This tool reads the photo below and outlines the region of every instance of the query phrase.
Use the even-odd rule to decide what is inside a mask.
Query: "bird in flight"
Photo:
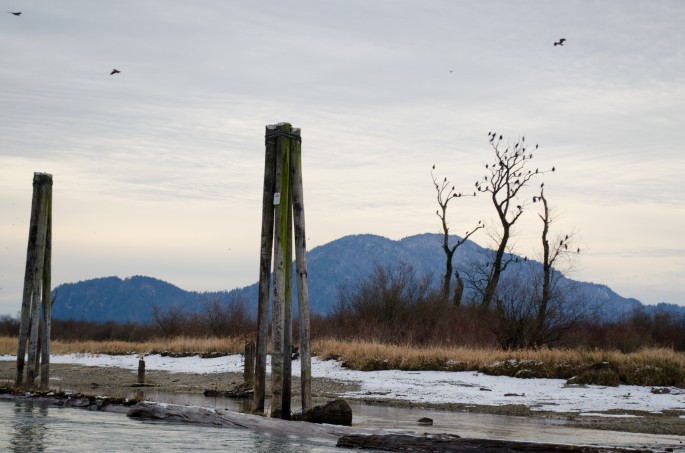
[[[566,38],[560,38],[558,42],[554,42],[554,46],[560,45],[558,46],[563,46],[565,41],[566,41]]]
[[[9,11],[8,13],[12,14],[16,16],[19,16],[23,13],[21,12],[13,12]]]
[[[121,72],[122,71],[116,70],[118,69],[113,69],[110,74],[111,75],[117,74]]]

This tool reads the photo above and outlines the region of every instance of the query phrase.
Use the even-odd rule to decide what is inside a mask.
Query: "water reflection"
[[[135,453],[164,451],[184,453],[213,451],[298,453],[302,452],[333,453],[337,451],[333,441],[314,441],[307,439],[277,437],[241,429],[221,428],[210,426],[188,425],[130,419],[122,414],[51,407],[47,408],[23,402],[17,403],[0,400],[0,425],[6,428],[0,430],[0,452],[23,453],[83,452],[98,451]]]
[[[38,452],[44,452],[45,448],[46,438],[48,431],[47,421],[48,409],[42,406],[36,406],[32,404],[21,404],[17,403],[14,407],[13,416],[10,423],[9,444],[10,452],[15,453]]]

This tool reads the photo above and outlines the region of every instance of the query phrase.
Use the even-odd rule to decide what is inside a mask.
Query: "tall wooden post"
[[[301,155],[301,141],[296,141],[294,145],[291,160],[291,172],[292,192],[296,261],[296,279],[298,299],[298,311],[300,346],[301,380],[302,414],[312,407],[311,398],[311,358],[309,346],[310,342],[309,301],[307,275],[306,242]]]
[[[282,410],[283,401],[284,359],[284,343],[286,288],[286,267],[291,263],[286,263],[288,243],[287,239],[288,223],[289,173],[290,140],[285,136],[279,136],[275,138],[277,143],[276,158],[276,189],[279,196],[279,202],[275,207],[274,262],[274,267],[272,331],[271,367],[272,389],[272,417],[282,418],[284,414]]]
[[[300,131],[285,123],[266,127],[266,156],[263,204],[259,299],[258,307],[257,357],[255,381],[254,410],[264,412],[265,367],[266,359],[266,334],[268,327],[269,268],[271,263],[271,246],[273,246],[273,304],[271,330],[272,417],[290,419],[291,403],[292,298],[292,264],[293,220],[304,233],[304,221],[302,206],[301,160]],[[306,283],[306,258],[303,262],[305,279],[299,279],[300,270],[298,266],[298,306],[300,310],[300,325],[302,330],[302,316],[306,318],[306,339],[301,339],[300,349],[306,351],[306,368],[310,371],[309,343],[309,313],[308,308],[302,313],[300,298],[307,294]],[[292,177],[300,174],[299,185],[298,208],[295,208],[295,184]],[[303,407],[310,407],[311,395],[310,385],[306,385],[307,394],[303,394]],[[296,250],[297,259],[301,260],[305,252],[304,242]],[[297,153],[298,171],[293,171],[293,160]],[[302,342],[307,343],[303,349]],[[305,287],[301,290],[302,281]]]
[[[264,412],[265,400],[266,367],[269,314],[270,287],[274,223],[274,207],[276,156],[276,141],[268,138],[273,127],[267,125],[265,136],[265,163],[263,197],[259,277],[257,332],[256,347],[254,395],[253,410],[259,412]]]
[[[290,163],[291,157],[289,157],[288,167],[283,170],[288,173],[289,188],[287,202],[287,225],[285,233],[287,244],[285,251],[285,260],[284,275],[285,281],[283,331],[283,378],[281,418],[286,419],[290,419],[291,407],[292,387],[291,383],[292,367],[291,359],[292,355],[292,269],[292,243],[293,239],[292,235],[293,231],[292,226],[292,194],[290,176]],[[289,151],[292,153],[292,146]]]
[[[45,249],[42,288],[40,332],[41,342],[39,346],[40,352],[40,377],[41,387],[47,389],[49,385],[50,357],[51,317],[51,311],[53,300],[51,296],[51,276],[52,222],[52,184],[46,186],[47,198],[45,202],[47,205],[47,211]]]
[[[33,193],[28,245],[17,354],[16,385],[33,385],[37,374],[41,373],[41,385],[47,387],[49,379],[49,352],[51,301],[50,293],[51,251],[52,236],[51,232],[52,204],[52,175],[34,172]],[[39,337],[42,342],[41,357],[46,357],[38,370]],[[26,355],[27,338],[28,337],[28,365],[25,382],[23,378]]]

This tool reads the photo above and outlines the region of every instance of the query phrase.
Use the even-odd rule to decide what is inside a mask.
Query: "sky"
[[[157,277],[187,290],[210,291],[246,286],[258,280],[265,125],[288,122],[302,130],[304,194],[309,249],[349,234],[373,233],[393,239],[440,230],[431,165],[460,191],[471,192],[494,155],[486,134],[494,130],[512,144],[521,137],[539,145],[531,166],[557,169],[531,182],[529,198],[544,181],[546,196],[558,215],[552,234],[574,233],[581,251],[569,277],[608,285],[621,295],[652,304],[664,301],[685,306],[685,192],[683,144],[685,140],[685,5],[680,1],[423,0],[175,1],[0,0],[0,314],[17,314],[20,308],[34,171],[53,174],[53,285],[112,275]],[[493,206],[482,196],[451,201],[447,217],[453,234],[462,234],[480,221],[497,222]],[[540,257],[540,222],[533,204],[516,227],[513,251],[534,258]],[[487,233],[471,237],[482,246],[494,246]],[[564,47],[552,44],[566,37]]]

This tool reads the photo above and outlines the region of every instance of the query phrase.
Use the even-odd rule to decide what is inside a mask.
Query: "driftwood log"
[[[345,435],[354,434],[372,434],[379,433],[379,430],[366,430],[344,426],[330,425],[321,425],[310,423],[285,420],[224,410],[199,407],[147,402],[141,402],[129,409],[127,416],[134,418],[157,420],[164,420],[172,422],[211,425],[229,428],[246,429],[283,436],[288,436],[292,435],[305,437],[335,440]]]
[[[382,450],[392,452],[423,452],[440,453],[463,452],[496,453],[511,453],[524,451],[529,452],[555,452],[588,453],[651,452],[651,450],[636,450],[630,449],[564,445],[485,439],[473,439],[461,438],[455,435],[439,434],[418,436],[398,434],[379,434],[377,435],[349,435],[341,437],[338,441],[336,446],[357,449]]]
[[[440,453],[463,452],[506,453],[526,451],[536,452],[607,453],[636,452],[651,452],[651,450],[642,450],[549,444],[483,439],[469,439],[447,434],[405,434],[397,433],[389,434],[380,430],[363,429],[354,427],[330,425],[320,425],[303,422],[292,421],[208,408],[146,402],[142,402],[130,408],[127,416],[135,418],[161,420],[179,423],[193,423],[239,429],[246,429],[279,436],[296,436],[329,440],[337,440],[337,446],[346,448],[380,450],[394,452],[427,452]]]

